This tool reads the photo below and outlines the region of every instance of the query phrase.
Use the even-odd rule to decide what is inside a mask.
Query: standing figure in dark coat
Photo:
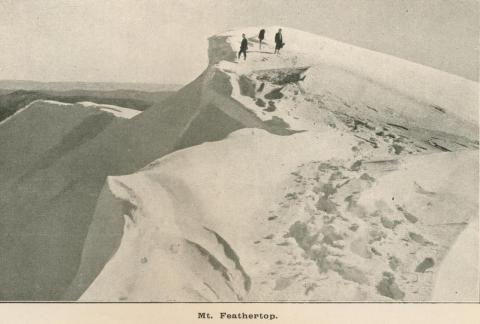
[[[275,54],[279,54],[280,53],[280,49],[284,46],[282,32],[282,30],[281,27],[275,35]]]
[[[242,34],[242,40],[239,53],[238,54],[238,59],[240,59],[242,52],[244,56],[244,60],[246,60],[246,52],[248,48],[248,42],[246,38],[245,34]]]
[[[259,39],[259,48],[261,51],[262,45],[262,43],[265,37],[265,29],[261,29],[258,37]]]

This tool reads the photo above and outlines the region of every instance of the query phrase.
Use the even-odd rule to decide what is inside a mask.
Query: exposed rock
[[[395,256],[391,256],[390,258],[389,256],[389,265],[392,270],[395,271],[397,270],[400,264],[400,260],[396,257]]]
[[[276,110],[276,107],[274,102],[273,101],[269,101],[268,103],[268,107],[265,109],[263,110],[267,112],[272,112]]]
[[[415,270],[417,272],[423,273],[428,269],[434,266],[435,264],[433,258],[427,257],[419,264],[418,265]]]
[[[297,221],[290,227],[289,232],[289,236],[294,238],[299,246],[306,251],[308,251],[317,240],[319,236],[319,234],[318,233],[313,235],[310,234],[307,224],[303,223],[304,222]]]
[[[352,281],[361,284],[368,284],[368,279],[364,273],[361,270],[354,266],[344,264],[344,263],[338,260],[335,260],[331,266],[331,270],[336,271],[340,276],[346,280]]]
[[[385,272],[384,271],[382,280],[376,285],[377,291],[382,295],[390,298],[396,300],[401,300],[405,297],[405,293],[399,288],[395,281],[395,278],[393,274],[389,272]]]
[[[316,204],[316,208],[321,211],[323,211],[329,214],[336,212],[337,210],[336,204],[332,201],[327,198],[323,197],[320,197],[317,202]]]
[[[427,240],[420,234],[419,234],[413,232],[409,232],[409,237],[414,241],[419,244],[424,245],[432,244],[433,243]]]
[[[399,221],[397,220],[392,220],[389,218],[385,216],[381,216],[381,222],[384,227],[389,229],[393,229],[402,222]]]
[[[265,107],[266,105],[265,101],[260,98],[257,98],[255,102],[257,106],[261,107]]]
[[[418,218],[412,214],[410,213],[400,206],[397,206],[397,210],[399,210],[409,222],[414,223],[416,223],[418,220]]]
[[[239,79],[238,80],[241,95],[246,96],[253,98],[255,98],[255,94],[256,94],[255,88],[256,88],[254,80],[253,80],[248,77],[244,75],[240,75]]]
[[[264,95],[265,99],[271,100],[280,99],[284,96],[283,95],[281,91],[284,88],[277,88]]]
[[[355,171],[359,171],[362,165],[362,161],[360,160],[355,161],[352,165],[351,164],[350,170]]]

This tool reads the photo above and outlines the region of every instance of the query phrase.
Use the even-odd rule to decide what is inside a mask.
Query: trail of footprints
[[[269,276],[274,290],[284,290],[295,284],[304,287],[305,298],[322,298],[314,293],[321,294],[321,287],[325,285],[348,286],[354,294],[351,299],[386,300],[417,300],[428,296],[436,255],[436,243],[419,231],[418,218],[401,205],[394,208],[382,201],[378,202],[375,210],[368,210],[358,203],[359,194],[373,186],[375,182],[375,172],[368,172],[360,160],[347,166],[345,161],[331,160],[326,162],[312,162],[300,166],[292,175],[293,185],[285,195],[277,210],[269,212],[268,221],[285,223],[285,230],[283,234],[266,236],[263,240],[276,245],[277,249],[282,249],[288,260],[279,260],[270,270]],[[311,265],[316,268],[317,273],[312,276]]]

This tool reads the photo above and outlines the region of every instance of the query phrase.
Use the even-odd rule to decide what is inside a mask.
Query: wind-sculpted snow
[[[137,173],[127,176],[109,178],[108,187],[100,197],[92,228],[108,230],[91,232],[87,238],[78,278],[91,278],[77,292],[87,289],[79,300],[112,301],[302,301],[362,300],[377,301],[403,300],[408,301],[430,300],[439,265],[456,237],[478,213],[475,162],[475,152],[445,153],[417,156],[398,161],[367,161],[351,156],[351,145],[359,140],[349,135],[340,136],[333,130],[314,137],[304,133],[282,138],[259,131],[244,130],[235,133],[224,141],[206,144],[172,154],[151,164]],[[118,237],[119,225],[109,229],[103,224],[124,222],[122,242],[106,254],[98,250],[110,236]],[[98,275],[88,273],[99,260],[106,261],[105,255],[114,255]],[[475,258],[477,250],[463,251],[466,259]],[[472,300],[476,298],[474,293],[461,298]],[[453,206],[463,206],[459,212]],[[330,141],[337,141],[333,149]],[[434,177],[441,172],[444,177]]]
[[[112,202],[111,195],[116,197],[114,206],[97,206],[98,218],[105,219],[104,209],[120,211],[101,222],[117,222],[124,218],[123,237],[122,242],[112,258],[83,295],[80,300],[101,300],[156,301],[160,300],[193,301],[234,301],[245,300],[253,288],[252,275],[257,271],[251,243],[255,235],[269,229],[260,225],[266,202],[269,203],[283,180],[282,176],[300,160],[309,160],[318,154],[346,156],[349,151],[349,137],[337,142],[338,148],[331,151],[328,142],[302,134],[280,137],[256,130],[244,130],[235,133],[225,141],[200,145],[192,149],[182,150],[152,163],[142,170],[130,176],[109,178],[107,191],[100,197],[100,201]],[[105,233],[91,232],[86,241],[88,248],[83,250],[82,263],[77,278],[88,277],[92,279],[95,275],[84,275],[99,261],[97,244],[104,240]],[[279,153],[280,146],[286,148],[292,155]],[[158,268],[172,269],[167,273],[159,275]],[[334,140],[336,134],[323,134],[324,138]],[[262,182],[254,183],[256,177],[262,177]],[[126,211],[120,205],[129,206]],[[246,177],[237,177],[240,172]],[[105,228],[96,225],[92,228]]]
[[[91,102],[80,102],[77,104],[79,104],[85,107],[100,109],[100,110],[111,113],[112,114],[117,117],[125,118],[129,119],[132,118],[140,113],[140,111],[133,109],[121,107],[113,105],[99,104],[101,105]]]
[[[0,300],[57,300],[61,298],[78,270],[83,244],[101,191],[107,176],[131,173],[158,158],[177,150],[210,141],[221,140],[233,131],[247,127],[261,128],[280,135],[288,135],[294,133],[287,124],[275,118],[263,121],[231,97],[228,76],[215,67],[209,67],[203,74],[161,104],[134,116],[130,110],[115,107],[82,103],[73,105],[46,101],[35,103],[0,124],[1,137],[9,139],[0,143],[1,156],[0,211],[2,226],[0,230]]]
[[[0,298],[6,300],[161,301],[250,301],[311,300],[413,301],[451,298],[478,301],[478,292],[464,287],[476,287],[478,270],[468,272],[460,285],[440,278],[451,278],[449,262],[468,262],[479,247],[465,249],[462,233],[478,216],[478,169],[477,84],[431,68],[284,27],[285,48],[275,56],[270,41],[276,28],[267,28],[267,46],[260,52],[255,49],[255,28],[215,35],[209,39],[209,67],[196,79],[163,102],[140,113],[127,108],[89,103],[67,104],[44,101],[34,103],[0,123],[0,162]],[[234,62],[241,33],[245,32],[251,44],[246,61]],[[453,255],[448,250],[460,236]]]
[[[273,55],[273,37],[279,27],[272,27],[266,28],[266,39],[268,47],[258,51],[258,44],[256,38],[259,28],[251,27],[240,30],[230,31],[210,38],[210,44],[216,48],[225,48],[224,42],[229,44],[232,51],[237,51],[241,40],[241,34],[245,33],[250,42],[250,49],[248,63],[240,61],[236,70],[244,74],[257,70],[299,67],[313,67],[318,70],[312,73],[314,82],[322,82],[310,89],[315,93],[336,90],[340,90],[335,94],[343,96],[346,101],[353,95],[358,104],[364,99],[369,99],[369,83],[374,83],[386,89],[408,97],[421,103],[432,104],[475,124],[478,122],[478,83],[441,71],[392,56],[377,52],[357,47],[320,36],[289,28],[283,28],[283,36],[286,44],[280,56]],[[220,55],[226,62],[231,61],[229,52],[223,49],[215,58],[212,63],[220,61]],[[382,98],[377,95],[373,98],[377,102],[382,103]]]

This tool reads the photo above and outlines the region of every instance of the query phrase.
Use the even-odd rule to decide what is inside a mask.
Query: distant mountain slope
[[[132,108],[139,110],[144,110],[153,105],[161,102],[174,93],[173,91],[155,92],[142,92],[131,90],[100,91],[78,90],[71,90],[63,92],[53,91],[40,91],[17,90],[0,94],[0,121],[6,118],[33,101],[40,99],[49,100],[56,100],[64,102],[73,103],[84,101],[91,101],[102,104],[109,104]]]
[[[75,252],[72,248],[78,238],[77,232],[81,231],[79,224],[88,223],[88,219],[78,219],[77,222],[69,223],[64,220],[70,212],[67,208],[49,217],[41,215],[52,206],[57,205],[70,190],[75,190],[75,182],[67,176],[75,170],[51,167],[61,164],[61,160],[93,139],[114,124],[128,121],[99,106],[86,107],[80,104],[74,105],[60,102],[37,100],[0,123],[0,190],[0,208],[1,212],[0,245],[1,264],[0,295],[3,300],[22,300],[45,299],[45,294],[55,296],[55,286],[68,284],[53,270],[54,266],[68,273],[69,261]],[[79,195],[80,200],[72,201],[75,205],[64,204],[62,206],[83,209],[82,202]],[[62,245],[70,251],[64,255],[54,254]],[[83,191],[83,195],[90,195],[88,191]],[[42,294],[38,295],[37,290],[43,290]],[[20,288],[18,284],[28,284]],[[47,194],[55,193],[52,197]]]
[[[60,102],[44,100],[36,100],[5,120],[0,122],[0,137],[4,139],[0,144],[0,167],[0,177],[5,186],[10,181],[19,181],[19,177],[26,177],[30,174],[47,167],[51,163],[69,152],[73,151],[83,144],[94,138],[112,123],[121,122],[134,116],[141,112],[115,106],[102,106],[91,103],[71,104]]]
[[[0,89],[20,90],[39,91],[60,91],[60,92],[72,90],[95,91],[101,91],[130,90],[146,92],[154,92],[175,91],[181,88],[181,85],[173,84],[136,83],[120,82],[45,82],[25,80],[0,80]]]

